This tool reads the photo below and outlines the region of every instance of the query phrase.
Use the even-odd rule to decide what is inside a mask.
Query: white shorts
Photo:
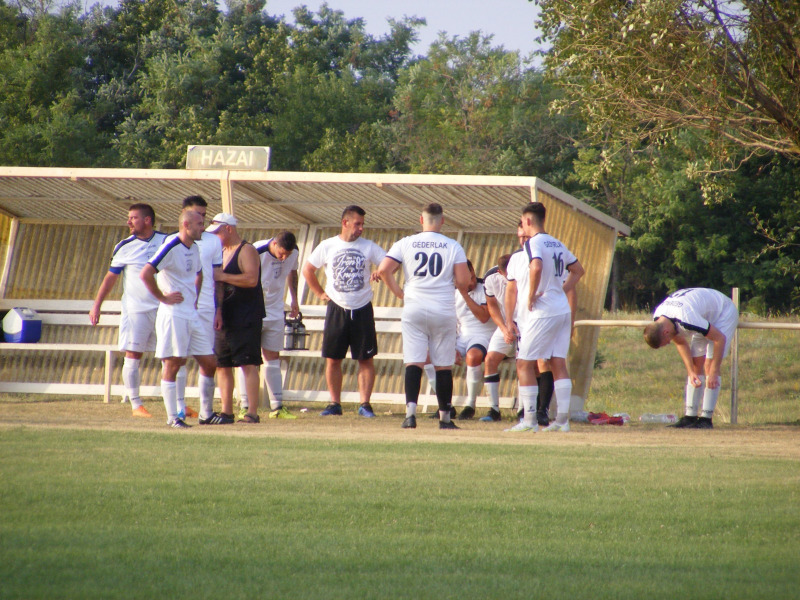
[[[455,363],[456,333],[457,324],[455,312],[447,313],[429,311],[425,305],[412,304],[404,306],[402,314],[401,326],[403,345],[403,359],[405,364],[416,363],[425,363],[429,354],[430,361],[434,366],[443,367],[450,367]]]
[[[284,349],[284,321],[277,319],[264,319],[262,322],[261,343],[261,347],[266,350],[274,352],[279,352]]]
[[[531,361],[549,359],[553,357],[566,358],[569,350],[571,334],[571,314],[567,314],[550,317],[532,318],[527,321],[521,335],[519,346],[518,359]]]
[[[207,355],[214,354],[215,335],[214,324],[215,309],[210,310],[198,310],[198,316],[199,326],[196,333],[197,337],[197,347],[202,350],[191,355]]]
[[[488,350],[490,336],[485,333],[475,332],[461,332],[463,333],[457,336],[456,349],[461,356],[465,357],[468,350],[473,347],[479,347],[483,349],[484,358]]]
[[[728,355],[732,338],[736,331],[738,324],[738,313],[734,306],[730,305],[726,309],[718,322],[713,325],[725,335],[726,339],[723,358]],[[713,354],[714,346],[713,342],[698,332],[691,332],[692,334],[689,340],[692,357],[697,357],[704,356],[709,359],[713,358]]]
[[[489,352],[493,352],[503,354],[509,357],[514,357],[516,350],[516,343],[507,343],[502,332],[499,327],[491,336],[487,350]]]
[[[188,319],[175,316],[165,311],[159,311],[156,320],[156,326],[157,344],[155,356],[159,358],[200,356],[209,354],[205,337],[205,325],[200,318]]]
[[[145,352],[154,351],[156,348],[156,332],[155,327],[157,310],[129,313],[123,312],[121,316],[119,330],[119,351]]]

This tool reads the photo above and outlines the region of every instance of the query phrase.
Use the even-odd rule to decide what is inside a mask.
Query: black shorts
[[[238,367],[248,365],[262,365],[261,344],[261,330],[259,321],[259,327],[235,328],[224,328],[215,332],[215,351],[218,367],[227,368]]]
[[[368,360],[377,354],[377,339],[375,327],[373,308],[371,303],[355,310],[347,310],[337,305],[333,301],[329,301],[327,306],[322,345],[322,357],[338,360],[345,359],[348,347],[351,351],[351,357],[356,360]]]

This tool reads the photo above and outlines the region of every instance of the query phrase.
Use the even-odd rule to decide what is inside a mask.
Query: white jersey
[[[335,304],[347,310],[354,310],[364,307],[372,300],[373,294],[370,282],[371,269],[369,265],[378,266],[385,256],[384,250],[373,242],[359,237],[354,242],[347,242],[337,236],[321,241],[309,257],[308,262],[316,268],[325,267],[326,279],[325,292]]]
[[[167,240],[159,249],[156,254],[148,263],[152,265],[158,273],[158,286],[165,295],[177,291],[183,295],[183,302],[171,306],[160,302],[158,311],[189,319],[197,319],[197,311],[194,305],[198,297],[195,283],[197,275],[202,272],[199,246],[194,242],[189,248],[181,242],[180,238],[176,235]]]
[[[704,336],[708,333],[711,324],[721,329],[720,324],[727,321],[730,314],[735,313],[735,306],[731,299],[716,290],[705,288],[690,288],[676,291],[658,306],[654,313],[654,319],[664,316],[673,321],[681,334],[686,330],[699,333]]]
[[[505,296],[508,280],[497,270],[491,270],[485,278],[483,284],[485,295],[488,298],[495,298],[499,306],[502,318],[505,322]]]
[[[486,323],[482,323],[473,313],[468,306],[461,293],[457,289],[455,292],[455,307],[458,326],[458,333],[462,336],[473,334],[477,334],[491,336],[496,328],[494,321],[490,318]],[[484,284],[479,280],[475,289],[469,292],[469,296],[480,306],[486,306],[486,298],[484,288]]]
[[[123,274],[122,312],[127,313],[133,313],[148,312],[157,309],[159,302],[147,289],[139,277],[141,270],[154,255],[167,236],[163,233],[154,231],[149,239],[141,239],[132,235],[120,241],[115,247],[113,252],[109,271],[117,275]]]
[[[528,272],[524,288],[524,295],[518,280],[518,316],[521,302],[523,308],[527,309],[529,294],[529,276],[530,262],[536,259],[540,260],[542,264],[541,276],[536,293],[540,295],[536,300],[529,315],[530,318],[540,318],[551,317],[571,313],[569,302],[563,290],[564,276],[568,266],[576,262],[576,257],[557,239],[545,233],[538,233],[532,237],[524,244],[523,252],[513,256],[514,266],[514,272],[513,277],[509,262],[509,280],[518,278],[523,265]]]
[[[213,274],[214,268],[221,267],[223,263],[222,243],[219,237],[215,234],[209,232],[203,231],[201,240],[195,241],[199,248],[202,267],[203,279],[197,307],[200,312],[215,312],[215,284]],[[167,236],[167,242],[179,234],[173,233]]]
[[[268,249],[272,239],[256,241],[253,245],[259,253],[261,265],[261,280],[264,297],[266,315],[265,320],[284,320],[284,303],[287,278],[291,271],[297,271],[299,254],[297,250],[293,250],[285,260],[281,261],[274,256]]]
[[[425,304],[432,308],[451,311],[455,309],[455,298],[453,293],[455,286],[453,269],[456,264],[466,263],[467,259],[462,246],[456,241],[437,232],[428,231],[408,236],[396,242],[386,255],[402,265],[405,278],[404,288],[404,304],[415,303]]]

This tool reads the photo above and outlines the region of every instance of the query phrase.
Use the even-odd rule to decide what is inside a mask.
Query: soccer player
[[[110,266],[99,288],[89,316],[92,325],[97,325],[100,318],[102,303],[117,282],[119,275],[123,274],[123,288],[121,317],[119,329],[119,350],[125,352],[122,375],[125,392],[123,401],[130,400],[133,416],[148,418],[152,416],[142,404],[140,397],[140,362],[143,352],[156,350],[155,324],[158,302],[145,287],[139,277],[142,268],[158,250],[165,238],[165,234],[154,230],[155,214],[151,206],[143,203],[130,205],[128,212],[127,225],[130,231],[130,236],[120,241],[114,248]]]
[[[490,270],[484,279],[484,288],[487,304],[487,310],[496,327],[490,339],[485,360],[484,383],[488,391],[491,405],[488,414],[479,420],[484,421],[501,421],[501,414],[499,408],[499,387],[500,383],[499,366],[506,357],[515,357],[516,342],[505,342],[506,330],[505,307],[504,301],[507,284],[507,266],[512,254],[506,254],[499,257],[497,266]]]
[[[705,288],[691,288],[675,291],[654,310],[654,322],[646,326],[644,333],[645,341],[653,348],[659,348],[673,342],[689,374],[685,390],[685,415],[671,427],[706,429],[714,428],[712,419],[721,386],[720,367],[723,358],[728,354],[730,343],[738,324],[738,312],[732,300],[716,290]],[[702,413],[698,415],[702,398]]]
[[[402,239],[395,243],[380,264],[377,274],[397,297],[404,301],[401,322],[405,371],[406,415],[402,428],[416,428],[416,412],[424,364],[429,357],[436,370],[436,393],[439,409],[439,429],[459,429],[450,419],[453,386],[452,367],[455,359],[456,325],[454,288],[464,295],[468,293],[470,278],[465,252],[458,242],[441,234],[444,219],[442,206],[433,202],[424,208],[420,220],[422,232]],[[402,266],[406,284],[401,289],[393,274]]]
[[[163,244],[156,254],[142,269],[140,277],[149,291],[160,302],[156,319],[156,335],[157,339],[156,356],[162,360],[162,373],[161,388],[169,425],[174,428],[181,429],[191,427],[178,416],[176,379],[179,368],[185,364],[188,356],[193,355],[204,372],[213,375],[216,369],[216,361],[213,354],[207,355],[196,304],[202,285],[202,268],[198,246],[195,242],[202,237],[204,218],[191,208],[184,208],[180,216],[178,233]],[[213,415],[213,389],[200,387],[201,401],[200,424],[208,424]],[[213,326],[221,327],[221,317],[218,312]]]
[[[360,396],[359,415],[366,418],[375,418],[370,402],[375,376],[373,358],[378,352],[372,297],[370,265],[379,265],[385,256],[384,250],[373,242],[362,238],[366,212],[360,206],[350,205],[345,208],[342,214],[340,234],[322,241],[314,250],[303,267],[302,273],[311,291],[327,303],[322,346],[322,356],[326,358],[326,379],[331,399],[330,403],[320,414],[324,416],[341,415],[342,362],[349,347],[352,358],[358,361],[358,384]],[[326,288],[322,288],[315,273],[323,266],[326,271]]]
[[[585,272],[578,259],[558,240],[545,232],[546,209],[541,202],[532,202],[523,209],[522,224],[524,231],[532,237],[525,243],[523,251],[512,256],[508,265],[508,284],[505,297],[507,334],[506,341],[512,341],[514,336],[519,335],[519,348],[517,360],[520,399],[524,410],[522,421],[507,431],[520,432],[537,431],[536,402],[538,387],[536,380],[536,366],[542,371],[548,358],[553,375],[557,410],[556,420],[544,430],[569,432],[569,410],[572,387],[566,363],[572,330],[572,311],[568,296]],[[569,274],[563,279],[565,269]]]
[[[213,355],[215,337],[214,322],[218,309],[215,298],[217,284],[214,279],[214,272],[221,268],[223,258],[221,240],[211,232],[203,231],[201,238],[196,242],[200,251],[203,276],[203,281],[197,304],[197,310],[201,326],[197,333],[201,353],[205,355]],[[181,419],[198,417],[198,413],[185,404],[185,390],[187,378],[186,365],[180,367],[176,377],[178,414]],[[209,394],[213,397],[215,386],[215,372],[208,373],[204,371],[201,364],[198,375],[198,386],[201,396]],[[190,208],[202,216],[204,222],[207,216],[207,203],[202,196],[194,195],[185,198],[182,202],[183,208]]]
[[[261,332],[261,350],[265,368],[264,381],[269,392],[271,408],[268,418],[297,419],[283,404],[283,385],[280,361],[280,351],[284,346],[284,300],[288,283],[291,300],[289,317],[296,318],[299,314],[299,307],[297,290],[298,280],[298,251],[295,235],[289,231],[283,231],[271,239],[258,241],[253,244],[259,254],[261,266],[261,281],[264,298],[266,316],[263,321]],[[240,399],[242,411],[246,412],[249,404],[247,393],[242,393]],[[244,385],[239,386],[244,389]]]
[[[455,296],[458,339],[456,345],[457,357],[461,357],[466,367],[466,376],[467,400],[465,406],[458,415],[459,420],[473,419],[477,397],[482,387],[484,376],[482,367],[492,335],[496,331],[496,326],[488,311],[483,280],[477,278],[472,263],[468,259],[467,264],[470,275],[470,281],[467,294],[462,294],[456,289]]]

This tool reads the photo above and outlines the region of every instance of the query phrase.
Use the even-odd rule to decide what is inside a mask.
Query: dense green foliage
[[[797,214],[800,167],[793,157],[763,148],[737,169],[709,173],[709,165],[737,164],[749,154],[735,139],[688,122],[642,126],[637,103],[627,112],[588,95],[608,89],[593,82],[592,56],[567,60],[584,27],[588,40],[603,40],[603,29],[610,2],[593,2],[586,21],[559,28],[556,17],[576,3],[542,2],[542,31],[554,45],[545,57],[545,72],[478,32],[463,38],[441,35],[424,56],[413,56],[411,48],[423,19],[393,21],[386,36],[367,35],[363,21],[324,5],[317,14],[300,6],[291,21],[269,15],[266,0],[229,0],[224,11],[212,0],[121,0],[118,6],[81,11],[78,4],[48,9],[48,3],[0,1],[0,165],[182,168],[187,144],[271,145],[275,170],[536,175],[632,226],[633,236],[622,241],[612,282],[613,306],[642,307],[658,302],[669,291],[681,286],[740,287],[744,301],[756,311],[794,311],[798,294]],[[617,15],[633,28],[621,38],[649,36],[648,29],[670,22],[663,0],[653,0],[644,8]],[[669,60],[693,62],[702,51],[697,39]],[[769,83],[785,97],[790,87],[774,82],[781,71],[769,69]],[[773,134],[786,131],[774,123],[767,128]],[[749,49],[762,58],[764,46]]]

